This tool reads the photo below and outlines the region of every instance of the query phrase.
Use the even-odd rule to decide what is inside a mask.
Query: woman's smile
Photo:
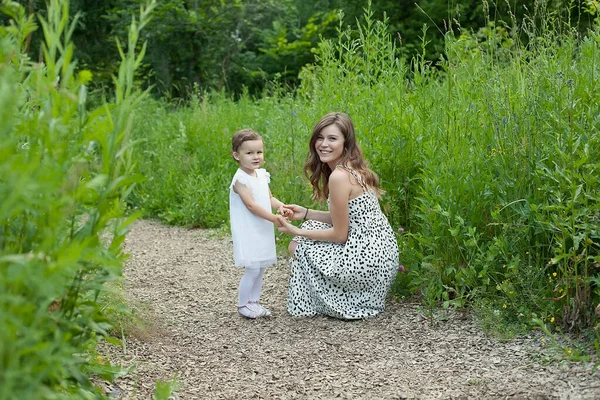
[[[318,153],[320,160],[325,163],[336,164],[343,154],[344,148],[344,137],[341,131],[337,125],[333,124],[324,128],[317,138],[315,144],[315,148]]]

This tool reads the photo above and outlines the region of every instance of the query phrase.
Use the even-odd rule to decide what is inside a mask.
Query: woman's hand
[[[276,226],[279,232],[292,235],[296,235],[299,230],[299,229],[288,221],[284,216],[278,215],[277,217],[278,221],[276,224]]]
[[[285,215],[289,218],[293,220],[302,220],[306,214],[306,208],[293,204],[289,204],[291,205],[283,205],[283,208],[285,208],[289,214]]]

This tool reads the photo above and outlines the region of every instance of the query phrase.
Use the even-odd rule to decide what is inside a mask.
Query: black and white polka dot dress
[[[349,229],[347,242],[343,243],[317,241],[298,236],[293,239],[299,243],[295,251],[295,258],[291,258],[291,273],[287,310],[293,316],[305,316],[326,315],[343,319],[360,319],[375,316],[383,311],[386,295],[397,273],[399,253],[395,235],[386,217],[382,212],[377,198],[374,192],[365,188],[365,192],[360,196],[349,201]],[[310,219],[302,224],[302,229],[328,229],[331,225]],[[358,180],[362,185],[362,181],[356,172],[348,169]]]

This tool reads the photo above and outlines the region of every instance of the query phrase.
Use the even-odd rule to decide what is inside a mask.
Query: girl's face
[[[322,129],[320,133],[319,133],[315,142],[315,149],[321,161],[328,164],[332,170],[333,170],[341,158],[343,154],[345,138],[337,125],[333,124]]]
[[[238,151],[233,153],[234,158],[238,161],[241,169],[248,174],[254,176],[255,174],[255,170],[261,167],[264,163],[264,157],[263,140],[250,140],[242,143],[239,148]]]

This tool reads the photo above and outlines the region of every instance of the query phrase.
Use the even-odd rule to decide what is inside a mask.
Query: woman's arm
[[[321,230],[306,230],[296,227],[280,218],[278,230],[284,233],[303,236],[317,241],[344,242],[347,240],[349,225],[348,199],[352,188],[351,183],[346,173],[340,170],[334,170],[329,178],[330,200],[330,211],[328,215],[332,228]],[[313,210],[309,210],[307,218],[318,219],[314,217],[324,217],[324,213]]]
[[[298,205],[293,204],[289,205],[284,205],[284,207],[292,212],[292,215],[287,216],[293,220],[311,219],[326,223],[331,225],[332,223],[330,213],[327,211],[323,211],[308,209]]]
[[[247,186],[243,184],[238,181],[236,181],[233,188],[235,193],[237,193],[248,210],[257,216],[273,223],[278,226],[279,220],[276,215],[265,209],[255,202],[252,193],[251,189]]]

